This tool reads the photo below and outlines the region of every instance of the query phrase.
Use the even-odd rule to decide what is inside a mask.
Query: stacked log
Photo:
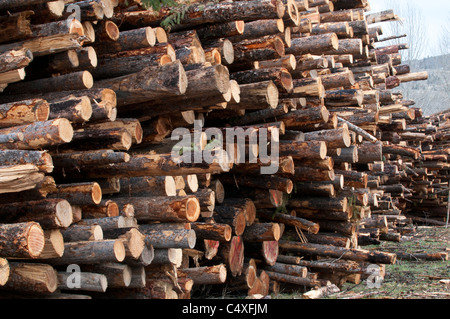
[[[21,23],[11,38],[0,40],[0,78],[2,115],[0,126],[2,170],[0,229],[0,295],[29,294],[40,297],[163,299],[186,298],[203,291],[226,288],[252,296],[264,296],[278,289],[328,287],[373,274],[373,264],[382,276],[385,264],[395,264],[396,254],[360,248],[364,243],[398,239],[406,212],[421,199],[423,187],[437,190],[439,204],[448,203],[441,193],[446,187],[440,176],[447,174],[445,113],[427,120],[439,128],[431,138],[419,109],[409,108],[399,92],[390,91],[402,82],[424,79],[424,74],[412,74],[397,55],[406,45],[376,47],[382,29],[372,30],[367,1],[316,1],[272,0],[203,2],[195,0],[183,1],[187,6],[174,24],[170,8],[164,7],[158,12],[144,7],[140,1],[66,1],[59,11],[46,0],[25,6],[18,0],[0,5],[2,27]],[[422,182],[431,166],[436,172],[429,185]],[[81,21],[70,15],[70,5],[80,9]],[[171,25],[170,31],[160,25]]]

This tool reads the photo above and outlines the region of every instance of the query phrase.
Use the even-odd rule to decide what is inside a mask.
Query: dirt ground
[[[328,297],[334,299],[438,299],[450,299],[450,261],[445,261],[403,260],[399,258],[394,265],[387,265],[385,279],[380,283],[379,288],[373,287],[368,287],[366,279],[362,281],[357,285],[349,283],[344,284],[339,293]],[[372,249],[389,252],[417,253],[450,252],[450,228],[438,227],[418,226],[415,233],[403,236],[401,243],[382,241],[381,245],[373,246],[365,246],[364,249]]]

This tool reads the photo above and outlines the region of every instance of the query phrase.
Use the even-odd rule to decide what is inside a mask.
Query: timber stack
[[[7,0],[0,3],[0,65],[1,148],[0,219],[0,296],[6,298],[137,298],[150,299],[189,298],[199,292],[230,291],[261,297],[283,289],[317,288],[332,291],[347,281],[357,282],[373,274],[373,264],[383,277],[385,264],[394,264],[398,255],[359,247],[385,240],[399,240],[404,232],[410,231],[405,213],[413,214],[415,204],[421,203],[427,214],[439,214],[448,201],[444,191],[448,188],[448,113],[426,118],[394,89],[403,82],[427,79],[426,73],[412,73],[399,54],[407,45],[382,46],[382,29],[370,24],[398,19],[391,11],[372,14],[366,0],[280,0],[218,1],[182,0],[179,8],[146,9],[140,0],[36,1]],[[224,139],[234,133],[231,144]]]

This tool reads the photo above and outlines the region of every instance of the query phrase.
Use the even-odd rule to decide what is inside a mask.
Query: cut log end
[[[80,36],[84,36],[84,30],[83,26],[81,22],[75,19],[73,19],[70,23],[69,29],[69,33],[74,33],[79,35]]]
[[[320,144],[320,146],[319,155],[321,159],[325,159],[327,155],[327,146],[325,142],[321,141]]]
[[[122,240],[115,240],[114,245],[113,247],[115,256],[118,262],[122,262],[125,258],[126,254],[126,251],[125,246]]]
[[[120,33],[119,29],[117,25],[111,21],[107,21],[105,24],[105,31],[107,35],[111,40],[116,41],[119,39]]]
[[[47,121],[49,117],[50,113],[50,108],[48,103],[47,102],[43,102],[38,104],[37,103],[35,110],[35,115],[36,121]]]
[[[173,176],[166,176],[165,179],[165,192],[167,196],[176,196],[177,194],[177,189],[175,180]]]
[[[94,83],[94,82],[92,74],[88,71],[84,71],[82,75],[82,82],[85,88],[86,87],[88,89],[92,88]]]
[[[186,203],[186,217],[188,221],[193,222],[197,220],[199,218],[201,210],[200,208],[200,204],[198,199],[194,197],[190,198],[189,198]]]
[[[156,33],[154,29],[150,27],[147,27],[145,30],[145,34],[146,44],[149,46],[153,46],[155,45],[157,40],[156,35]]]
[[[234,50],[233,43],[227,39],[223,41],[222,52],[222,61],[226,63],[227,64],[232,64],[234,61],[235,56],[234,55]]]
[[[276,85],[272,82],[270,82],[267,88],[267,96],[266,96],[268,104],[269,104],[271,108],[275,108],[278,106],[279,98],[279,91]]]
[[[44,248],[45,242],[44,232],[43,231],[39,224],[35,223],[34,223],[29,227],[27,237],[27,242],[28,250],[30,257],[35,258],[39,257],[39,256],[42,252]]]
[[[92,193],[91,191],[92,201],[96,204],[100,204],[100,203],[102,199],[102,191],[100,186],[98,183],[94,182],[92,186]]]
[[[64,228],[70,226],[70,225],[73,221],[73,217],[72,208],[71,204],[67,201],[66,200],[62,200],[57,203],[56,208],[56,217],[58,221],[59,225],[59,226]]]

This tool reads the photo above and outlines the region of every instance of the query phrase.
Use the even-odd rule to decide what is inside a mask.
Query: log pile
[[[407,225],[403,212],[411,213],[413,205],[429,203],[429,214],[446,206],[448,131],[447,113],[424,119],[419,108],[411,108],[400,93],[392,90],[402,82],[426,79],[426,74],[411,73],[398,53],[408,45],[380,46],[382,29],[369,27],[375,21],[388,21],[398,18],[391,14],[368,15],[369,4],[362,0],[266,0],[205,2],[197,0],[183,1],[183,13],[167,32],[160,25],[174,18],[169,7],[156,12],[145,8],[140,1],[35,1],[30,5],[26,1],[8,0],[0,5],[2,30],[12,30],[7,38],[0,37],[1,170],[4,178],[0,180],[0,293],[1,297],[185,299],[198,292],[227,290],[259,297],[284,289],[327,287],[348,281],[357,282],[373,273],[372,264],[383,274],[385,264],[394,264],[398,255],[359,247],[383,240],[399,240]],[[71,14],[73,8],[80,9],[80,21]],[[231,143],[218,137],[236,134]]]

